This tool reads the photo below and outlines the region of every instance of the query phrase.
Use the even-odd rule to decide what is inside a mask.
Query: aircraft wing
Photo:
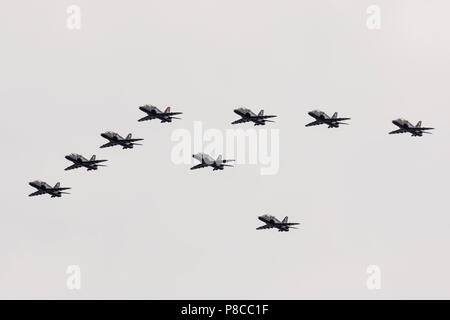
[[[339,127],[339,123],[337,122],[330,122],[326,124],[330,127],[328,128],[334,128],[332,127],[337,128]]]
[[[265,122],[274,122],[270,120],[258,119],[254,118],[256,119],[251,119],[251,122],[252,120],[255,124],[256,125],[265,125]]]
[[[92,160],[94,161],[88,160],[90,161],[85,161],[84,164],[89,165],[96,164],[108,161],[106,160]]]
[[[194,166],[190,168],[192,170],[201,168],[206,167],[207,167],[207,165],[202,163],[199,164]]]
[[[60,188],[56,188],[46,189],[51,192],[55,192],[55,191],[57,192],[65,190],[68,190],[72,188],[69,187],[58,187]]]
[[[406,133],[407,131],[403,129],[400,129],[396,130],[389,132],[389,134],[395,134]]]
[[[74,164],[64,169],[64,170],[68,171],[67,170],[77,169],[75,168],[79,168],[82,166],[78,164]]]
[[[276,115],[264,115],[260,116],[257,116],[258,119],[265,119],[277,117]]]
[[[139,119],[138,122],[150,120],[157,118],[153,116],[146,116],[144,117]]]
[[[307,127],[319,125],[322,123],[318,121],[314,121],[305,125]]]
[[[45,194],[45,192],[41,190],[34,192],[28,195],[31,196],[29,197],[40,195]]]
[[[256,229],[256,230],[269,229],[273,228],[273,226],[269,225],[266,224],[266,225],[261,226],[257,228]]]
[[[171,116],[179,115],[183,113],[181,112],[171,112],[169,113],[164,113],[164,115]]]
[[[333,121],[338,121],[336,122],[342,121],[349,120],[352,118],[332,118]]]
[[[251,121],[250,119],[245,118],[241,118],[241,119],[234,121],[230,124],[232,124],[245,123]]]
[[[102,148],[111,147],[116,145],[116,143],[109,142],[105,144],[99,147]]]
[[[422,127],[419,129],[424,130],[432,130],[435,128],[427,127]]]
[[[119,141],[122,143],[130,143],[138,141],[141,141],[145,139],[139,138],[133,138],[131,139],[124,139]]]

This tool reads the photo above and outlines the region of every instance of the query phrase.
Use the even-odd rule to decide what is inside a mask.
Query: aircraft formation
[[[131,132],[124,138],[118,133],[112,131],[108,131],[100,134],[107,142],[99,147],[104,148],[116,146],[122,147],[122,149],[133,149],[134,146],[143,145],[137,142],[145,140],[141,138],[133,138]],[[137,108],[146,114],[145,116],[139,119],[138,122],[153,120],[160,120],[161,123],[170,123],[174,119],[182,119],[174,116],[183,114],[180,112],[172,112],[169,106],[163,111],[152,105],[144,105]],[[351,118],[345,117],[338,117],[337,111],[331,117],[321,110],[314,110],[307,113],[315,120],[306,124],[305,127],[324,125],[330,128],[339,128],[340,125],[348,125],[345,121],[351,120]],[[269,122],[274,122],[273,118],[278,117],[275,115],[265,115],[263,109],[257,114],[248,108],[238,108],[233,110],[241,118],[232,122],[231,124],[237,124],[251,122],[256,126],[262,126]],[[192,170],[208,167],[212,167],[212,171],[222,170],[226,167],[234,167],[229,163],[235,161],[231,159],[222,159],[221,154],[215,159],[210,155],[203,153],[192,154],[192,157],[200,162],[200,163],[190,168]],[[89,160],[80,154],[72,153],[64,157],[73,164],[63,170],[72,170],[78,168],[86,168],[89,172],[107,165],[100,164],[108,160],[96,160],[96,155],[93,155]],[[425,133],[430,134],[429,130],[433,130],[435,128],[427,127],[422,127],[422,123],[420,120],[415,126],[405,119],[400,118],[392,121],[393,124],[399,128],[388,133],[390,134],[409,133],[414,137],[421,136]],[[64,194],[69,194],[64,191],[72,188],[68,187],[61,187],[58,181],[54,187],[43,181],[39,180],[29,182],[30,186],[37,190],[29,195],[30,197],[39,195],[48,194],[51,198],[60,197]],[[257,228],[257,230],[276,228],[279,232],[287,232],[291,229],[297,229],[293,226],[300,224],[288,222],[288,216],[281,221],[270,215],[262,215],[257,218],[265,224]]]

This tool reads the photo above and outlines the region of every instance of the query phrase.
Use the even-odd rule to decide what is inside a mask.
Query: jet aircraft
[[[172,122],[172,119],[180,119],[182,118],[174,117],[176,115],[182,114],[182,112],[171,112],[171,111],[170,107],[167,107],[164,112],[163,112],[155,106],[149,105],[143,105],[145,106],[140,106],[139,109],[147,114],[145,117],[141,118],[138,120],[139,122],[148,120],[157,119],[161,120],[161,123],[168,122]]]
[[[292,226],[296,225],[298,225],[301,223],[289,223],[288,221],[288,217],[286,216],[281,222],[276,218],[274,216],[268,215],[263,215],[258,217],[258,219],[265,223],[265,225],[258,227],[257,230],[276,228],[277,228],[279,232],[288,232],[290,228],[296,229],[298,228]]]
[[[132,138],[132,133],[128,134],[126,138],[121,137],[120,135],[114,132],[108,131],[109,132],[102,133],[101,136],[109,141],[109,142],[99,147],[102,148],[111,147],[117,145],[122,146],[123,149],[131,149],[136,145],[142,145],[134,142],[139,141],[143,140],[144,139],[140,139]]]
[[[314,126],[318,125],[325,124],[330,128],[338,128],[340,124],[344,124],[346,125],[348,124],[341,121],[350,120],[350,118],[338,118],[338,114],[336,111],[331,118],[324,112],[319,110],[314,110],[307,113],[309,115],[315,119],[316,120],[307,124],[306,123],[306,127]]]
[[[400,119],[393,120],[392,123],[398,127],[399,127],[399,129],[389,132],[389,134],[409,133],[413,136],[422,136],[423,134],[424,133],[431,134],[431,132],[427,132],[427,130],[432,130],[435,128],[426,127],[422,127],[422,121],[419,121],[416,126],[414,126],[408,121],[404,119],[398,118]]]
[[[64,194],[68,194],[69,193],[63,191],[65,190],[72,189],[69,187],[60,187],[60,183],[59,182],[53,187],[52,187],[45,182],[37,180],[35,181],[29,182],[29,185],[37,189],[37,191],[33,193],[29,194],[30,197],[44,194],[49,194],[52,198],[57,197],[61,197],[63,193]]]
[[[267,120],[267,119],[276,117],[276,115],[264,115],[264,110],[261,110],[257,116],[254,112],[247,108],[239,108],[234,110],[235,113],[239,115],[242,118],[231,123],[234,124],[249,122],[253,122],[255,126],[261,125],[265,125],[266,122],[275,122],[271,120]]]
[[[64,169],[67,170],[65,171],[83,167],[87,168],[87,171],[96,170],[97,170],[99,166],[106,166],[98,163],[106,162],[108,160],[96,160],[96,156],[94,154],[90,159],[90,160],[87,159],[81,155],[74,153],[68,155],[66,155],[65,158],[70,161],[74,164]]]
[[[223,170],[225,166],[232,167],[234,166],[225,163],[233,161],[235,160],[224,160],[220,154],[216,160],[215,160],[210,156],[204,153],[198,153],[193,155],[193,159],[194,158],[200,161],[201,163],[192,167],[191,170],[202,168],[210,166],[213,168],[213,171],[218,170]]]

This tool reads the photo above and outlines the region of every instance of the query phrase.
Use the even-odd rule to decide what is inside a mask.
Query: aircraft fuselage
[[[416,127],[413,125],[408,121],[404,119],[395,119],[397,120],[393,120],[392,123],[401,129],[402,129],[410,133],[414,136],[422,136],[423,134],[422,130],[420,130],[420,127]]]
[[[213,170],[223,170],[224,168],[223,164],[221,163],[217,163],[217,161],[207,154],[203,153],[196,153],[198,154],[194,154],[193,157],[194,158],[198,160],[203,164],[206,166],[210,166],[213,167]]]
[[[50,195],[52,196],[50,197],[61,197],[62,195],[60,188],[55,186],[55,188],[51,187],[50,185],[45,182],[37,180],[31,182],[29,182],[29,185],[35,188],[42,193],[46,193]],[[69,189],[71,188],[62,188],[64,190]],[[36,195],[38,194],[30,194],[30,196]]]
[[[118,134],[114,132],[104,132],[106,133],[101,133],[101,136],[106,139],[111,143],[114,145],[119,145],[123,147],[125,149],[132,149],[133,147],[133,143],[125,141],[127,140]]]

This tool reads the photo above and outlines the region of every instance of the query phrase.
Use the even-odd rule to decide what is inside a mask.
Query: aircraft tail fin
[[[258,115],[259,116],[263,116],[264,114],[264,110],[263,109],[261,110],[260,111]]]
[[[132,134],[130,133],[129,133],[126,138],[127,139],[131,139],[132,138]]]
[[[338,114],[339,113],[335,112],[332,117],[333,119],[337,118]]]
[[[282,223],[287,223],[288,221],[288,216],[286,216],[282,221]]]
[[[419,121],[416,126],[416,128],[420,128],[422,123],[422,121]]]
[[[170,107],[167,107],[164,112],[165,113],[170,113]]]
[[[60,187],[60,182],[57,182],[54,187],[54,189],[56,189]]]
[[[96,159],[96,155],[93,155],[90,160],[91,161],[95,161]]]

